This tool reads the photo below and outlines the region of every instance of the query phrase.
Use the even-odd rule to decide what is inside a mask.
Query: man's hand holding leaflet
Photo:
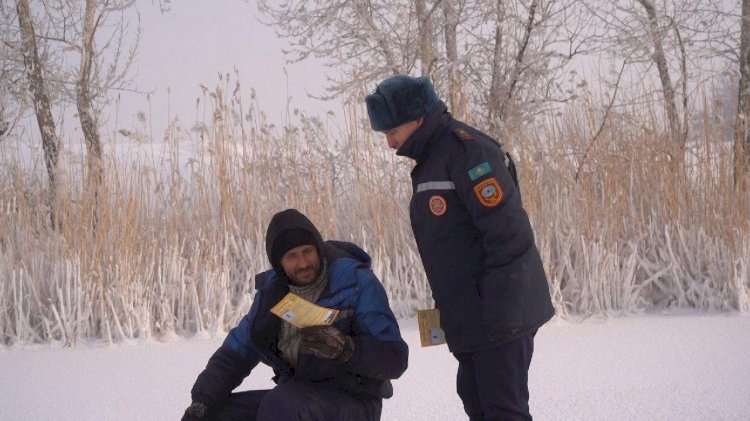
[[[288,293],[282,300],[271,309],[271,312],[300,329],[311,326],[326,325],[330,325],[335,321],[339,311],[319,306],[304,299],[293,293]]]

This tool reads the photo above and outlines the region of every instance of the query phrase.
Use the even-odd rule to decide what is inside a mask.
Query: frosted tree
[[[18,0],[16,5],[18,24],[18,33],[20,40],[17,47],[11,48],[19,53],[22,59],[28,83],[28,88],[31,94],[33,108],[37,119],[37,123],[40,130],[49,182],[49,204],[51,212],[51,221],[55,224],[54,203],[56,183],[56,173],[58,157],[58,139],[54,120],[52,115],[50,98],[44,74],[44,68],[37,42],[37,35],[32,21],[30,8],[28,0]]]
[[[468,41],[463,57],[466,64],[462,71],[470,82],[468,87],[475,102],[479,103],[483,116],[489,123],[491,132],[500,136],[505,128],[527,123],[534,115],[547,111],[576,96],[575,86],[565,85],[563,74],[573,59],[588,50],[587,41],[591,35],[587,20],[588,16],[576,1],[547,1],[533,0],[521,2],[505,0],[480,3],[465,12],[465,35],[461,36]]]
[[[458,35],[457,30],[459,22],[459,7],[462,4],[455,0],[442,0],[442,6],[444,14],[444,27],[445,47],[448,87],[449,102],[453,113],[460,119],[464,119],[466,115],[466,96],[465,91],[461,82],[460,67],[458,51]]]
[[[20,108],[14,99],[21,97],[20,92],[25,91],[21,86],[25,85],[23,63],[18,60],[12,60],[6,59],[14,54],[11,41],[18,38],[18,22],[13,5],[6,4],[4,0],[0,0],[0,140],[3,135],[11,133],[21,115]]]
[[[419,25],[414,4],[401,0],[299,0],[280,3],[258,0],[258,7],[263,16],[263,21],[274,28],[279,36],[286,38],[290,46],[285,52],[290,62],[298,62],[310,57],[322,58],[328,67],[343,70],[343,78],[329,77],[331,83],[327,88],[329,97],[361,87],[363,83],[378,79],[386,75],[412,72],[421,56],[418,50],[419,41],[418,36],[419,28],[426,25]]]
[[[63,74],[64,80],[72,81],[73,90],[67,95],[75,101],[87,151],[88,178],[91,191],[96,198],[103,171],[101,143],[99,131],[99,117],[101,109],[108,101],[108,92],[113,89],[121,89],[127,87],[130,82],[130,72],[138,45],[139,35],[139,27],[129,46],[125,45],[128,38],[127,20],[124,15],[125,11],[135,4],[135,0],[86,0],[84,4],[67,0],[46,0],[48,7],[53,7],[57,12],[60,47],[66,47],[79,54],[77,65],[66,67]]]
[[[341,69],[341,77],[329,77],[328,98],[345,92],[359,96],[362,90],[370,90],[376,81],[393,74],[416,74],[429,76],[439,92],[447,96],[451,110],[460,117],[489,120],[492,125],[491,131],[498,132],[506,120],[527,118],[554,101],[565,101],[571,96],[556,80],[559,73],[580,50],[585,34],[585,26],[567,24],[581,18],[580,13],[575,13],[576,2],[572,0],[531,0],[521,1],[499,0],[298,0],[280,3],[260,0],[258,4],[265,23],[273,27],[291,45],[286,57],[294,63],[311,56],[322,58],[331,69]]]
[[[130,82],[130,72],[138,45],[140,27],[132,37],[125,12],[135,4],[135,0],[87,0],[83,3],[70,0],[43,0],[35,2],[17,0],[14,8],[6,8],[7,0],[0,0],[3,4],[2,23],[3,48],[8,54],[2,57],[3,69],[10,69],[8,74],[17,75],[12,71],[19,67],[13,63],[23,62],[23,72],[28,82],[26,86],[40,130],[51,187],[54,192],[58,142],[54,121],[51,109],[57,101],[76,104],[87,151],[87,174],[95,195],[102,177],[101,150],[99,114],[109,99],[108,94],[111,90],[126,88]],[[20,109],[24,108],[24,92],[17,91],[12,102]],[[17,19],[17,25],[10,24]]]
[[[734,159],[734,179],[740,193],[741,202],[744,208],[744,193],[747,189],[747,178],[750,173],[750,0],[742,0],[740,33],[739,60],[738,105],[735,126]]]
[[[728,6],[712,0],[696,0],[677,2],[655,2],[651,0],[595,0],[588,2],[592,15],[596,16],[602,31],[597,37],[598,45],[609,51],[611,56],[624,60],[629,69],[637,74],[642,72],[655,74],[658,79],[659,92],[666,118],[670,142],[666,152],[676,172],[684,165],[686,143],[689,136],[690,105],[691,92],[713,74],[727,68],[717,69],[716,58],[721,56],[719,44],[731,37],[731,26],[727,25]]]

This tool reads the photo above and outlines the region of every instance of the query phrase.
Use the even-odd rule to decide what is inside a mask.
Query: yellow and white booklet
[[[334,322],[340,310],[338,310],[322,307],[310,302],[295,294],[290,292],[278,303],[271,309],[271,312],[298,328],[320,325],[329,325]]]
[[[445,334],[440,325],[440,317],[439,310],[435,308],[431,309],[417,310],[417,318],[421,344],[422,347],[437,345],[446,343]]]

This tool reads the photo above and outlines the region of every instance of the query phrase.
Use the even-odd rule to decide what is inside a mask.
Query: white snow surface
[[[690,314],[686,315],[649,315],[579,320],[554,319],[537,333],[529,381],[532,413],[536,420],[750,420],[750,316],[738,314]],[[190,402],[189,390],[210,356],[222,342],[223,335],[210,338],[200,335],[190,339],[176,338],[165,341],[134,341],[118,344],[79,343],[74,347],[63,347],[59,344],[0,348],[0,420],[177,420]],[[394,383],[395,397],[384,401],[382,420],[459,420],[467,418],[455,390],[456,361],[444,345],[421,348],[415,319],[399,320],[403,335],[410,347],[409,369]],[[238,390],[272,387],[270,368],[262,365],[255,369]]]

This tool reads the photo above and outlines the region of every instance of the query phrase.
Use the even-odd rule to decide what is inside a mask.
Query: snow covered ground
[[[539,420],[750,420],[750,316],[737,314],[636,316],[578,321],[554,320],[539,331],[530,376],[532,414]],[[133,342],[115,345],[78,344],[75,348],[62,348],[58,345],[45,346],[0,348],[0,420],[177,420],[189,402],[189,388],[222,338],[193,338],[158,341]],[[410,346],[409,368],[402,378],[394,382],[395,396],[384,403],[383,420],[458,420],[466,418],[454,389],[455,361],[445,346],[420,348],[415,319],[400,320],[404,336]],[[270,387],[271,370],[263,366],[255,370],[240,388],[245,389]]]

